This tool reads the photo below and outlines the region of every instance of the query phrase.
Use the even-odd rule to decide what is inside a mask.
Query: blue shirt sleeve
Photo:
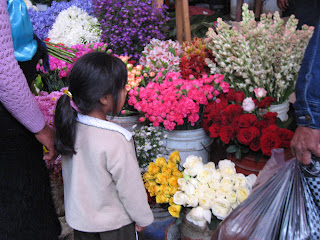
[[[306,126],[311,128],[320,129],[320,20],[315,28],[314,33],[310,41],[306,50],[297,81],[295,89],[296,97],[296,102],[294,103],[294,107],[296,112],[297,124],[301,126]]]
[[[27,7],[23,0],[8,0],[8,10],[9,14],[12,33],[12,37],[14,48],[14,54],[17,61],[23,62],[28,61],[32,59],[36,52],[38,47],[37,42],[33,37],[33,29],[32,24],[30,18],[28,14]]]

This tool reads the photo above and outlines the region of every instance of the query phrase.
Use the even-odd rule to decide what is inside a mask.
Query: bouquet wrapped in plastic
[[[301,165],[295,158],[285,162],[283,149],[275,149],[270,159],[265,167],[260,173],[250,196],[229,215],[218,227],[212,236],[212,240],[224,240],[228,239],[247,240],[274,240],[272,239],[287,240],[320,239],[320,215],[319,211],[320,197],[320,163],[316,161],[312,161],[311,165],[305,166]]]

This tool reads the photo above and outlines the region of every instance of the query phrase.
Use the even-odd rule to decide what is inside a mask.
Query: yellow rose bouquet
[[[173,198],[174,194],[178,191],[178,179],[183,178],[182,169],[180,163],[181,159],[178,151],[174,151],[176,152],[172,152],[167,160],[163,157],[157,158],[155,162],[149,163],[148,170],[143,174],[143,178],[145,186],[151,197],[155,197],[156,203],[161,204],[169,204],[168,210],[170,214],[174,217],[178,218],[181,209],[181,205],[178,205],[173,202]]]
[[[229,215],[231,211],[247,198],[257,177],[254,174],[247,176],[236,172],[235,165],[234,163],[227,159],[219,161],[218,166],[211,162],[203,164],[201,157],[191,155],[186,158],[186,161],[183,165],[183,178],[178,178],[178,189],[175,193],[172,200],[174,204],[192,209],[186,215],[186,219],[196,225],[204,229],[209,224],[209,229],[215,229],[219,222]],[[177,224],[183,219],[183,214],[180,214]]]

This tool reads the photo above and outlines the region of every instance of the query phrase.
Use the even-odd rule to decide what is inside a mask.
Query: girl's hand
[[[140,232],[146,228],[147,227],[141,227],[137,225],[136,226],[136,231],[139,232]]]

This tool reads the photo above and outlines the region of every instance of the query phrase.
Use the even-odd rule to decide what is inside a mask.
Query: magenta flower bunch
[[[102,32],[101,38],[103,42],[107,42],[116,54],[130,56],[135,60],[139,59],[144,47],[154,38],[162,40],[166,38],[165,33],[168,27],[166,23],[170,19],[167,15],[166,6],[158,8],[153,4],[155,4],[153,0],[139,0],[141,1],[123,0],[116,1],[110,0],[92,0],[92,3],[95,15],[98,19],[100,23]]]
[[[98,43],[79,44],[66,48],[61,44],[61,48],[73,54],[74,52],[75,58],[68,58],[71,62],[67,62],[61,59],[49,55],[50,70],[45,71],[43,66],[40,62],[37,66],[38,73],[41,77],[41,81],[43,84],[43,88],[37,86],[41,90],[48,91],[46,92],[59,91],[61,88],[66,87],[66,78],[71,69],[73,65],[73,62],[85,54],[90,52],[97,51],[106,51],[111,54],[112,50],[108,48],[108,44],[100,42]]]
[[[209,75],[203,75],[202,78],[196,79],[190,79],[186,80],[181,78],[181,74],[176,72],[169,72],[165,77],[163,81],[159,82],[149,82],[146,87],[136,87],[129,91],[129,99],[128,103],[145,115],[139,119],[142,122],[148,120],[155,126],[163,125],[168,130],[173,130],[177,128],[182,129],[186,129],[190,126],[196,128],[201,127],[201,120],[203,112],[203,107],[208,104],[208,101],[212,100],[222,92],[228,92],[229,88],[229,84],[224,81],[224,76],[219,74]]]
[[[50,93],[44,91],[40,92],[39,92],[38,96],[35,96],[34,98],[40,109],[45,118],[46,122],[50,127],[54,128],[54,118],[56,105],[58,100],[64,93],[63,91],[67,88],[64,88],[59,91],[54,91]]]

